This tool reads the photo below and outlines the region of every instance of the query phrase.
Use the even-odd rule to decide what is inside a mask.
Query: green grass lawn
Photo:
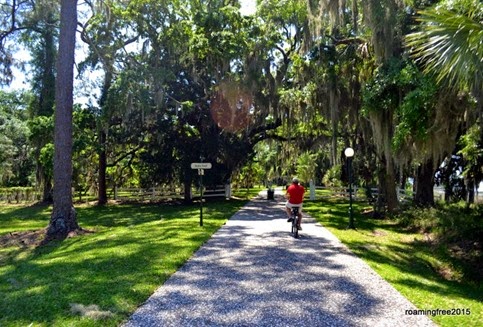
[[[250,198],[262,189],[244,190],[234,193],[240,200],[210,201],[204,206],[203,227],[199,226],[199,205],[112,205],[101,207],[83,205],[77,208],[80,226],[93,232],[39,248],[17,245],[0,247],[0,326],[118,326],[173,273],[234,213]],[[330,201],[307,201],[304,209],[316,218],[420,309],[470,309],[471,315],[450,316],[437,316],[433,318],[441,326],[481,326],[483,305],[481,287],[474,284],[447,280],[440,275],[446,270],[458,270],[449,259],[425,242],[424,235],[409,232],[390,220],[373,220],[358,214],[363,205],[356,203],[356,230],[348,230],[348,207],[345,203]],[[47,226],[51,208],[43,206],[0,206],[0,236],[13,232],[41,229]]]
[[[256,196],[262,191],[266,191],[268,189],[267,188],[263,186],[258,185],[251,188],[243,188],[233,189],[232,192],[232,196],[242,199],[251,199]],[[262,195],[266,196],[266,192]]]
[[[199,226],[199,205],[111,205],[104,207],[84,206],[76,208],[80,226],[93,232],[41,247],[9,246],[0,248],[0,326],[116,326],[125,319],[142,303],[202,245],[233,214],[244,204],[245,200],[211,201],[204,206],[203,227]],[[0,236],[13,232],[39,229],[47,226],[51,208],[39,206],[26,207],[14,206],[0,206]]]
[[[355,220],[356,230],[348,230],[348,204],[329,200],[308,202],[304,206],[304,210],[319,221],[323,226],[327,228],[380,275],[420,309],[469,309],[472,314],[453,316],[439,316],[431,317],[436,323],[442,326],[483,326],[483,293],[481,287],[476,282],[455,281],[447,280],[444,275],[458,276],[459,266],[440,250],[428,244],[425,239],[427,236],[405,230],[395,220],[378,220],[367,218],[360,214],[363,204],[355,203]]]

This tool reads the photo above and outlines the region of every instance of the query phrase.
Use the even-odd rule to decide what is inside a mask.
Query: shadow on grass
[[[414,233],[395,221],[372,219],[359,213],[366,204],[360,203],[354,203],[354,213],[356,230],[352,231],[347,229],[349,218],[348,202],[324,200],[309,202],[305,205],[305,210],[326,227],[333,228],[342,232],[347,231],[347,235],[341,235],[341,240],[358,256],[375,265],[390,265],[398,271],[393,275],[388,275],[393,283],[431,292],[450,297],[456,296],[477,301],[483,301],[481,286],[470,281],[457,282],[444,279],[438,272],[436,267],[426,258],[440,256],[431,245],[411,237]],[[380,236],[382,239],[386,236],[395,238],[386,242],[377,240]],[[406,240],[400,242],[399,237]]]
[[[428,250],[410,245],[404,246],[395,246],[372,247],[366,242],[351,241],[346,243],[357,256],[371,262],[383,265],[390,265],[401,273],[396,274],[397,278],[391,280],[395,283],[408,286],[418,290],[424,290],[449,297],[458,296],[478,301],[483,301],[483,296],[481,292],[481,288],[465,283],[460,283],[443,279],[434,268],[430,261],[420,257],[420,253],[428,252]],[[413,278],[404,278],[404,276],[409,276]]]
[[[24,207],[7,205],[0,205],[0,235],[5,233],[18,231],[22,230],[42,228],[47,226],[50,217],[51,207],[45,204],[38,204]]]
[[[204,226],[200,228],[197,213],[199,209],[196,205],[180,206],[128,205],[77,208],[79,225],[86,228],[93,228],[96,232],[35,248],[8,247],[0,252],[2,264],[0,268],[0,325],[28,325],[32,323],[51,325],[71,325],[80,323],[95,324],[90,320],[70,313],[70,304],[94,305],[111,313],[110,317],[96,324],[104,326],[116,326],[189,258],[245,201],[222,202],[212,202],[207,206]],[[48,213],[42,208],[18,208],[4,214],[24,217],[39,216],[32,220],[43,220]]]

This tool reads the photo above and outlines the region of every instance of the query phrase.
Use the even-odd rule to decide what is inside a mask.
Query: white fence
[[[176,189],[154,188],[145,189],[137,188],[114,188],[111,193],[114,200],[127,201],[153,201],[153,202],[161,200],[179,199],[183,199],[183,193]]]
[[[173,188],[169,189],[163,188],[151,188],[147,189],[135,188],[115,188],[111,193],[114,200],[127,201],[142,201],[140,202],[148,201],[153,202],[167,200],[175,200],[177,199],[182,200],[185,196],[184,189],[180,188]],[[225,185],[218,185],[213,188],[204,188],[203,193],[203,198],[211,198],[215,197],[226,198],[231,198],[231,184]],[[200,193],[199,188],[190,190],[189,199],[200,198]]]
[[[14,204],[35,202],[40,201],[42,196],[40,191],[33,188],[0,188],[0,202],[4,202],[10,204]]]
[[[225,185],[218,185],[214,187],[216,188],[210,189],[204,189],[203,193],[203,197],[218,197],[231,198],[231,187],[230,183]],[[199,189],[197,189],[198,193],[197,192],[197,197],[200,196],[199,191]]]
[[[115,188],[110,191],[108,195],[110,199],[125,201],[139,201],[143,202],[147,201],[152,202],[171,200],[184,200],[184,189],[180,187],[166,188],[159,187],[146,189],[136,188]],[[23,189],[19,188],[4,188],[0,190],[0,203],[17,203],[34,202],[42,200],[40,191],[32,188]],[[310,185],[308,195],[310,199],[333,198],[349,198],[349,189],[346,187],[326,187]],[[226,185],[218,185],[213,188],[207,188],[203,190],[203,198],[231,198],[232,192],[230,183]],[[354,200],[376,200],[378,196],[378,188],[370,188],[370,197],[367,196],[367,189],[354,186],[352,195]],[[413,192],[407,190],[399,189],[397,193],[399,201],[411,201],[413,198]],[[434,194],[435,200],[444,200],[444,189],[440,187],[434,187]],[[191,199],[200,197],[199,189],[192,188],[189,197]],[[98,197],[93,194],[82,194],[81,200],[88,201]],[[475,197],[475,202],[479,203],[483,202],[482,192],[476,192]],[[72,194],[77,195],[74,189]]]

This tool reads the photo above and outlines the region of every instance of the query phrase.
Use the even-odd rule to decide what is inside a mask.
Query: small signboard
[[[191,163],[191,169],[210,169],[212,168],[212,164],[210,163]]]
[[[200,226],[203,226],[203,179],[204,171],[205,169],[209,169],[213,168],[211,163],[206,163],[202,162],[200,163],[191,163],[191,169],[196,169],[198,170],[198,174],[200,177]]]

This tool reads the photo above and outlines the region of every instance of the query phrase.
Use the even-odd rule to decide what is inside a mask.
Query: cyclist
[[[287,188],[286,193],[287,202],[286,203],[286,211],[289,218],[286,222],[291,222],[292,220],[291,215],[291,211],[293,207],[299,207],[299,211],[298,216],[299,218],[297,228],[301,230],[300,224],[302,219],[302,206],[304,195],[305,190],[303,186],[299,184],[298,178],[294,177],[291,185]]]

